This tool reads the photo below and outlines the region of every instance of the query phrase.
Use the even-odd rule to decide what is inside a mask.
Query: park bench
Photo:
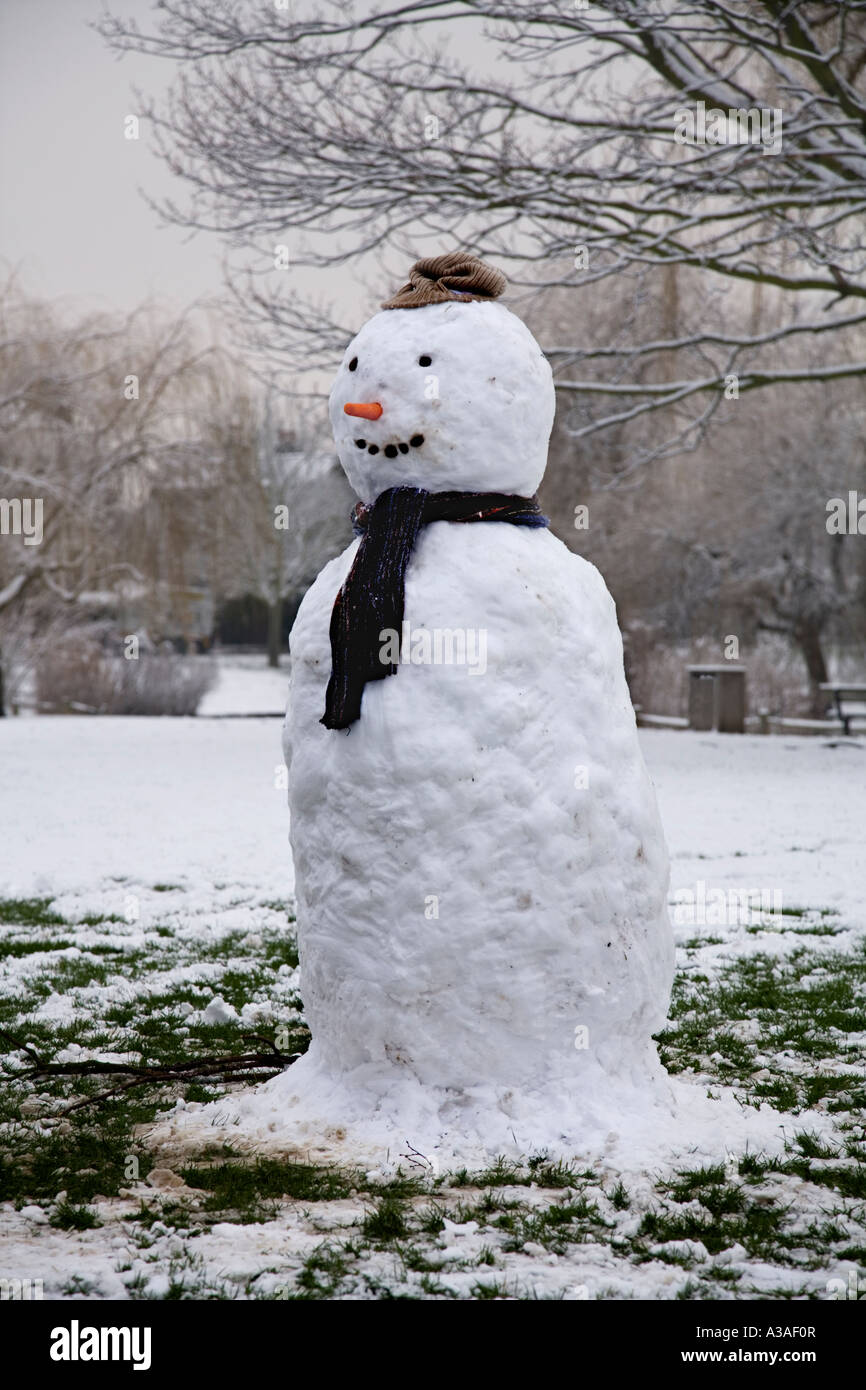
[[[820,690],[832,696],[832,707],[838,720],[842,723],[845,735],[852,735],[851,725],[853,721],[863,722],[863,732],[866,732],[866,685],[842,684],[829,682],[820,684]]]

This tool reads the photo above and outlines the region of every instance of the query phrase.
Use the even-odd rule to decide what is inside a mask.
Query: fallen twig
[[[46,1062],[30,1047],[1,1029],[1,1033],[34,1060],[34,1066],[19,1073],[19,1077],[29,1079],[53,1076],[84,1076],[109,1075],[128,1078],[102,1092],[75,1101],[59,1113],[63,1115],[100,1102],[138,1086],[207,1077],[227,1083],[241,1075],[249,1081],[260,1081],[272,1078],[294,1062],[300,1054],[284,1054],[267,1038],[257,1034],[244,1034],[240,1036],[265,1043],[272,1051],[217,1056],[208,1055],[178,1063],[134,1064],[91,1060],[64,1063]]]
[[[35,1049],[5,1029],[0,1028],[0,1035],[12,1043],[14,1047],[28,1054],[37,1064],[41,1064],[42,1060]]]

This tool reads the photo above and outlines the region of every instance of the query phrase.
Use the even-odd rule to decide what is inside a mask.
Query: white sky
[[[148,147],[145,126],[138,142],[124,139],[124,117],[135,110],[131,87],[157,92],[171,81],[174,65],[130,54],[118,60],[89,24],[102,12],[102,0],[0,0],[0,255],[5,266],[18,268],[25,290],[47,297],[70,296],[89,307],[127,308],[151,296],[176,306],[221,290],[220,244],[217,238],[163,226],[140,194],[141,187],[158,197],[173,189],[183,198],[183,191]],[[144,17],[152,10],[151,0],[112,0],[116,12]]]
[[[91,26],[104,10],[135,19],[147,31],[155,0],[0,0],[0,277],[16,268],[25,292],[53,299],[63,297],[71,308],[125,310],[153,298],[170,312],[199,298],[222,293],[223,241],[213,233],[194,233],[163,223],[141,195],[159,199],[171,195],[182,208],[187,202],[187,185],[173,177],[149,146],[147,122],[142,122],[139,141],[124,138],[124,118],[136,111],[135,86],[154,98],[168,89],[179,69],[175,63],[131,53],[118,58]],[[344,323],[357,326],[385,295],[398,289],[408,270],[389,257],[390,271],[383,279],[380,254],[363,263],[352,262],[324,271],[305,270],[307,287],[334,302]],[[498,51],[471,22],[460,27],[459,44],[481,70],[496,68]],[[418,256],[446,248],[419,241]],[[448,45],[453,37],[440,29],[437,40]]]
[[[176,63],[131,53],[118,58],[91,26],[106,7],[102,0],[0,0],[0,277],[15,267],[26,292],[52,299],[62,297],[74,308],[127,309],[153,298],[170,312],[196,299],[222,293],[222,239],[211,233],[194,233],[163,223],[142,195],[158,199],[171,195],[183,207],[188,199],[186,185],[173,177],[149,146],[147,123],[143,121],[138,142],[124,138],[124,118],[136,110],[134,86],[154,97],[167,90],[178,70]],[[409,267],[395,269],[377,287],[381,257],[369,264],[350,263],[321,272],[306,270],[308,288],[321,276],[321,292],[336,304],[346,325],[359,324],[383,296],[397,289]],[[155,0],[106,0],[113,13],[137,18],[146,31]],[[481,66],[496,65],[495,46],[463,29],[460,38]],[[418,255],[437,248],[419,243]]]

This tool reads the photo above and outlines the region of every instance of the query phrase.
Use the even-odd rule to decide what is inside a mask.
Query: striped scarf
[[[466,522],[497,521],[537,528],[549,525],[535,499],[494,493],[458,492],[431,493],[414,487],[394,487],[380,494],[372,505],[357,504],[352,515],[354,531],[363,537],[351,569],[336,599],[330,623],[331,674],[327,689],[325,713],[320,722],[330,729],[346,729],[359,718],[365,683],[397,674],[397,665],[380,660],[381,634],[386,630],[401,632],[404,613],[406,570],[421,527],[434,521]]]

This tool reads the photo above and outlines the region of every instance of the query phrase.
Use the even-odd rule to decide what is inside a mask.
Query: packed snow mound
[[[589,1049],[605,1075],[641,1080],[650,1036],[665,1020],[673,969],[673,941],[666,910],[667,857],[653,790],[644,766],[625,680],[614,605],[597,571],[549,534],[496,523],[461,526],[435,522],[421,533],[406,581],[406,611],[413,627],[485,631],[486,665],[482,674],[465,665],[410,664],[364,690],[362,718],[343,733],[320,725],[329,666],[328,623],[334,596],[351,564],[352,549],[329,566],[306,595],[293,632],[289,783],[304,1009],[323,1062],[337,1076],[371,1064],[431,1086],[472,1089],[481,1081],[530,1091],[550,1084],[582,1105],[582,1050]]]
[[[363,1115],[378,1116],[369,1143],[413,1124],[447,1148],[461,1132],[484,1147],[570,1145],[589,1129],[610,1130],[610,1089],[661,1104],[664,1078],[651,1038],[666,1018],[673,972],[673,940],[667,913],[668,859],[654,794],[640,752],[613,601],[597,571],[545,530],[481,520],[469,525],[435,522],[421,527],[406,569],[402,631],[381,634],[398,669],[364,689],[360,718],[344,730],[322,727],[331,663],[330,625],[334,603],[358,552],[357,542],[326,567],[304,598],[291,634],[292,677],[286,738],[302,994],[314,1048],[266,1097],[283,1096],[286,1134],[316,1133],[325,1115],[367,1144]],[[366,503],[393,487],[532,495],[542,478],[554,410],[551,369],[527,327],[500,304],[451,303],[386,311],[369,320],[346,350],[329,402],[339,456],[352,485]]]
[[[464,1168],[483,1170],[501,1158],[519,1163],[537,1155],[621,1175],[688,1164],[715,1164],[746,1153],[782,1154],[785,1147],[784,1126],[791,1121],[763,1104],[759,1110],[740,1105],[730,1093],[709,1093],[705,1084],[668,1078],[649,1057],[643,1084],[622,1083],[614,1088],[590,1053],[582,1053],[580,1080],[570,1089],[534,1092],[482,1084],[455,1090],[426,1086],[411,1077],[369,1066],[337,1079],[313,1042],[310,1052],[270,1082],[206,1105],[187,1104],[161,1119],[147,1135],[148,1147],[168,1163],[184,1162],[217,1140],[225,1140],[236,1154],[274,1157],[309,1163],[357,1168],[385,1176],[404,1171],[436,1176]],[[810,1115],[810,1127],[816,1135],[831,1128],[832,1116]]]

